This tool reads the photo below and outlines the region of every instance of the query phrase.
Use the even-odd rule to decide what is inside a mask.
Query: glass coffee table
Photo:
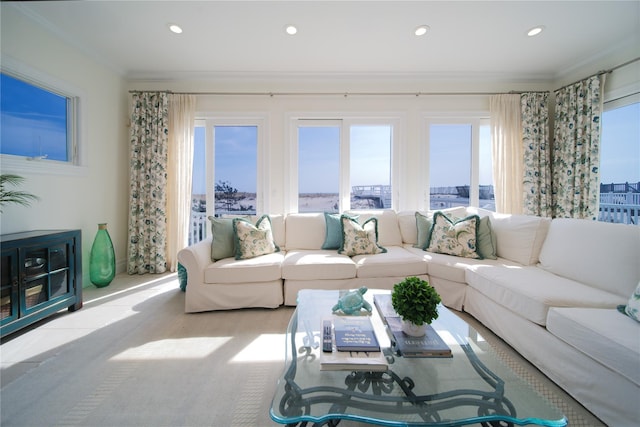
[[[339,291],[313,290],[301,290],[298,296],[298,305],[287,328],[285,369],[278,383],[270,411],[271,417],[275,422],[291,426],[322,425],[336,426],[340,420],[351,420],[386,426],[413,426],[516,425],[567,426],[567,420],[563,414],[502,362],[488,343],[466,322],[443,306],[439,306],[439,317],[431,324],[452,350],[453,358],[404,358],[394,353],[383,322],[373,302],[373,294],[387,291],[369,290],[364,297],[373,307],[371,319],[389,366],[385,372],[357,371],[320,371],[320,360],[322,349],[322,321],[332,317],[332,309],[339,297]]]

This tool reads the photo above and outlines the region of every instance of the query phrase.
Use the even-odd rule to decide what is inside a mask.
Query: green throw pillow
[[[233,226],[235,241],[236,252],[235,256],[236,260],[253,258],[259,256],[280,251],[274,240],[269,216],[265,214],[257,222],[255,226],[245,219],[241,218],[237,218],[233,219]]]
[[[450,219],[441,212],[435,212],[433,219],[433,224],[431,229],[427,251],[469,258],[481,259],[481,257],[477,252],[477,243],[478,226],[481,219],[476,215],[472,215],[455,221]]]
[[[235,256],[234,232],[233,225],[233,219],[229,218],[218,218],[211,216],[208,217],[211,223],[212,235],[213,237],[211,251],[211,258],[214,262],[218,260]]]
[[[324,242],[321,248],[324,249],[339,249],[342,244],[342,230],[340,222],[341,214],[333,213],[329,213],[325,212],[324,214],[326,227],[325,238]],[[352,216],[352,218],[357,220],[359,216]]]
[[[341,215],[341,221],[343,240],[342,244],[338,252],[349,256],[368,254],[375,254],[387,252],[386,249],[378,245],[377,241],[378,237],[377,228],[377,218],[372,217],[367,220],[361,225],[353,218],[346,215]]]
[[[478,232],[477,253],[484,259],[497,259],[496,250],[497,252],[497,242],[495,234],[492,229],[490,218],[487,216],[480,219],[480,222],[478,228]]]

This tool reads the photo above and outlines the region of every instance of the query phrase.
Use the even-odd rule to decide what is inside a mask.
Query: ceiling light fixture
[[[545,27],[543,26],[536,26],[527,31],[527,36],[532,37],[538,35],[543,31]]]
[[[285,32],[289,35],[295,35],[297,32],[298,31],[296,26],[292,25],[287,25],[285,28]]]
[[[170,30],[171,31],[176,34],[181,34],[183,31],[181,27],[176,24],[169,24],[168,27]]]
[[[429,30],[431,28],[427,25],[420,25],[415,29],[414,34],[417,36],[422,36],[426,34]]]

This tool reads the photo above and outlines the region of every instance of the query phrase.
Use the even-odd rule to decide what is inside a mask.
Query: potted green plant
[[[39,200],[37,196],[23,191],[7,189],[7,185],[13,186],[17,186],[23,182],[24,178],[20,176],[11,174],[0,174],[0,212],[2,212],[2,206],[8,203],[16,203],[25,206],[29,206],[32,201]]]
[[[423,336],[426,332],[427,325],[438,317],[437,305],[441,302],[441,298],[437,292],[428,282],[417,277],[407,277],[402,281],[394,285],[392,293],[392,304],[394,309],[403,320],[403,332],[412,336]]]

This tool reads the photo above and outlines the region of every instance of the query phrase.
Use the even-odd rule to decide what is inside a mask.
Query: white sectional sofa
[[[297,292],[302,289],[349,289],[361,286],[388,289],[408,275],[427,279],[439,292],[445,305],[468,312],[497,334],[609,426],[636,426],[640,417],[640,323],[618,311],[618,305],[625,305],[640,282],[640,227],[572,219],[552,219],[518,215],[504,215],[472,208],[455,208],[445,212],[460,219],[472,214],[488,218],[492,240],[482,239],[494,246],[495,259],[475,259],[430,252],[414,246],[424,237],[424,225],[418,226],[415,212],[397,212],[390,210],[346,212],[357,217],[360,224],[374,216],[378,223],[378,243],[387,250],[383,253],[348,257],[333,249],[322,249],[328,234],[323,213],[271,215],[271,225],[278,252],[242,260],[227,258],[213,262],[211,258],[211,238],[180,251],[177,258],[187,271],[185,311],[190,312],[251,307],[277,307],[282,304],[295,305]]]

